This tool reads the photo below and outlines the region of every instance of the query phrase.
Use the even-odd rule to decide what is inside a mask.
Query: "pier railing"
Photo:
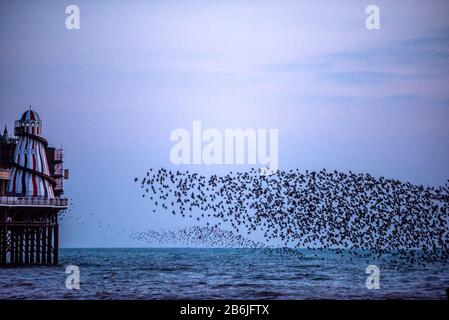
[[[63,207],[67,207],[68,200],[64,198],[58,198],[50,199],[46,198],[28,197],[20,197],[4,196],[0,196],[0,206],[44,206]]]

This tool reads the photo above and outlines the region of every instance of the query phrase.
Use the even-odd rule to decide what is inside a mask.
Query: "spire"
[[[9,143],[9,135],[8,133],[6,123],[5,126],[2,138],[1,137],[1,142],[4,143]]]

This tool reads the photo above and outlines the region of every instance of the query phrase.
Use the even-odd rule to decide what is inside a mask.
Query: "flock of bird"
[[[134,232],[129,236],[133,239],[154,244],[155,243],[162,245],[171,245],[175,246],[181,244],[188,247],[215,248],[238,248],[253,249],[257,251],[266,254],[281,256],[289,255],[304,258],[304,254],[295,249],[284,247],[273,246],[257,241],[249,239],[232,231],[210,226],[192,226],[179,229],[165,231],[149,230],[142,232]]]
[[[254,169],[244,172],[234,172],[221,176],[215,175],[207,176],[187,171],[173,171],[162,168],[157,170],[150,169],[143,178],[134,178],[143,190],[142,196],[150,199],[155,206],[173,214],[206,222],[205,230],[211,235],[215,233],[232,232],[237,239],[243,235],[262,234],[266,243],[280,243],[283,248],[302,248],[314,250],[334,250],[338,252],[349,251],[355,255],[383,256],[394,252],[395,257],[403,258],[413,263],[449,260],[449,183],[436,187],[426,187],[383,177],[376,178],[371,175],[322,170],[318,172],[293,170],[287,171],[277,171],[271,175],[261,175]],[[188,235],[204,241],[204,235],[196,228]],[[247,246],[254,246],[259,242],[247,242]],[[162,236],[168,238],[177,236],[169,233]],[[225,238],[231,240],[229,233]],[[223,232],[223,228],[232,230]],[[219,246],[219,242],[211,244]]]
[[[155,242],[159,244],[170,245],[177,245],[181,243],[187,246],[238,248],[253,248],[264,247],[264,244],[246,238],[229,230],[226,230],[212,227],[196,226],[192,226],[176,230],[161,231],[149,230],[142,232],[135,232],[130,235],[132,239],[151,242]]]

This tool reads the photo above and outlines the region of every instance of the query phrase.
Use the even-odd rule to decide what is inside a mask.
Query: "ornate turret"
[[[13,168],[11,174],[11,178],[8,184],[7,190],[9,194],[14,195],[51,199],[55,198],[54,194],[55,180],[50,174],[46,153],[47,142],[42,136],[42,122],[37,113],[31,109],[24,112],[20,120],[16,121],[15,126],[15,134],[18,138],[13,161]]]

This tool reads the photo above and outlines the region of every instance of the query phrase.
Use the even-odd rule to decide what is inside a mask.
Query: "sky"
[[[181,127],[191,131],[193,120],[200,120],[204,128],[250,128],[279,129],[279,169],[318,170],[322,168],[373,174],[424,185],[440,185],[449,180],[449,1],[171,1],[0,1],[0,126],[6,125],[12,133],[13,122],[31,105],[43,120],[44,135],[51,144],[65,148],[65,165],[70,171],[70,179],[65,182],[66,195],[73,203],[68,218],[61,222],[61,247],[124,247],[145,245],[129,238],[130,232],[148,229],[170,229],[191,225],[193,222],[161,213],[153,214],[151,203],[142,198],[134,177],[144,175],[148,169],[162,167],[216,174],[249,169],[244,165],[173,165],[170,161],[170,131]],[[380,8],[380,30],[367,30],[365,8],[373,3]],[[67,6],[73,4],[80,8],[80,30],[68,30],[65,26]]]

